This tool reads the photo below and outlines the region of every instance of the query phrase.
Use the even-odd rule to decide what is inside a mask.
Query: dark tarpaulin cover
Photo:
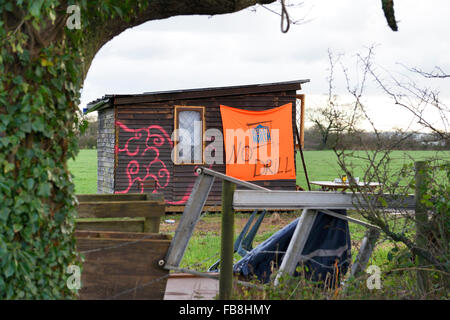
[[[315,281],[327,279],[327,283],[332,285],[336,282],[339,286],[339,277],[347,272],[351,259],[351,244],[348,224],[346,220],[335,218],[319,211],[316,218],[302,253],[301,261],[304,267],[305,275],[309,278]],[[255,276],[260,280],[266,283],[270,281],[270,276],[274,265],[277,269],[281,264],[284,254],[287,249],[299,219],[298,218],[253,249],[234,265],[234,272],[249,279]],[[334,212],[346,215],[346,210],[333,210]],[[335,278],[336,274],[336,270],[338,270],[338,279]],[[298,276],[297,271],[295,276]]]

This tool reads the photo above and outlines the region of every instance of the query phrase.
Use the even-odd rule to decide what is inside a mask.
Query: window
[[[175,106],[175,124],[174,128],[177,130],[175,135],[174,162],[176,164],[203,164],[203,157],[204,145],[203,141],[204,125],[204,107],[192,106]]]

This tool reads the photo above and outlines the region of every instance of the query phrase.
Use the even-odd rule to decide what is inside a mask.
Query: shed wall
[[[98,172],[97,170],[98,177],[97,182],[97,193],[114,193],[114,168],[115,128],[115,121],[114,108],[109,108],[98,111],[98,121],[99,127],[98,127],[97,150]]]
[[[292,102],[293,106],[293,134],[295,134],[296,104],[296,90],[265,94],[240,95],[198,99],[177,100],[153,103],[140,103],[117,106],[116,130],[118,130],[118,148],[117,165],[115,173],[115,193],[142,192],[149,192],[155,186],[151,183],[147,186],[138,185],[140,180],[155,181],[158,192],[162,192],[168,205],[183,205],[187,200],[196,178],[194,171],[197,165],[173,165],[171,158],[172,145],[168,138],[172,134],[174,127],[174,105],[199,106],[205,106],[205,129],[216,128],[222,131],[222,123],[220,113],[220,104],[248,110],[263,110],[268,109]],[[253,183],[273,189],[295,190],[296,180],[285,180],[259,181]],[[214,184],[206,205],[220,205],[221,199],[221,181],[217,180]],[[204,165],[225,174],[225,164]]]

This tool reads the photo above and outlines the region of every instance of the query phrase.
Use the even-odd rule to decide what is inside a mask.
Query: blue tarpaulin
[[[298,264],[302,265],[306,276],[314,281],[326,280],[327,285],[332,285],[339,282],[340,275],[345,274],[347,271],[351,261],[351,244],[348,224],[346,220],[336,218],[319,211],[317,215]],[[248,279],[256,277],[265,283],[269,282],[274,267],[279,268],[295,229],[299,219],[298,218],[263,242],[249,252],[240,260],[234,266],[234,272]],[[346,210],[333,210],[334,212],[346,215]],[[295,276],[299,276],[296,271]],[[338,279],[335,278],[338,273]]]

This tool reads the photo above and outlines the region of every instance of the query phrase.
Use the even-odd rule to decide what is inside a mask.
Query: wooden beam
[[[79,218],[100,218],[139,217],[158,218],[164,215],[165,211],[165,206],[164,202],[156,201],[97,201],[95,202],[83,202],[79,204],[77,209]]]
[[[129,193],[125,194],[80,194],[76,195],[77,199],[79,203],[84,202],[107,201],[140,201],[147,200],[160,201],[164,201],[164,196],[160,193],[146,193],[148,194],[142,193]]]
[[[85,202],[106,201],[130,201],[147,200],[147,198],[146,194],[136,194],[131,193],[127,194],[82,194],[76,195],[77,198],[80,203]]]
[[[144,218],[132,218],[130,219],[119,218],[115,219],[76,219],[76,231],[111,231],[113,230],[121,232],[140,232],[140,233],[144,232]],[[159,219],[158,217],[158,223],[153,227],[158,229],[156,232],[159,232]]]
[[[106,231],[99,231],[81,230],[77,230],[73,233],[75,237],[81,237],[84,239],[101,239],[105,240],[108,239],[112,241],[119,239],[130,241],[139,240],[143,240],[147,241],[154,240],[162,240],[169,241],[171,240],[171,236],[167,234],[154,233],[150,234],[144,234],[141,232],[128,232]]]
[[[304,148],[304,131],[305,111],[305,94],[300,94],[295,96],[297,97],[295,98],[300,99],[301,102],[300,107],[300,130],[300,139],[299,143],[302,149]]]
[[[305,80],[297,81],[290,83],[280,83],[231,87],[213,88],[195,89],[164,92],[155,92],[136,95],[119,95],[114,98],[114,105],[123,105],[141,103],[157,102],[175,100],[182,100],[206,98],[238,95],[259,94],[265,94],[273,92],[294,91],[301,89],[301,83],[309,82]]]

